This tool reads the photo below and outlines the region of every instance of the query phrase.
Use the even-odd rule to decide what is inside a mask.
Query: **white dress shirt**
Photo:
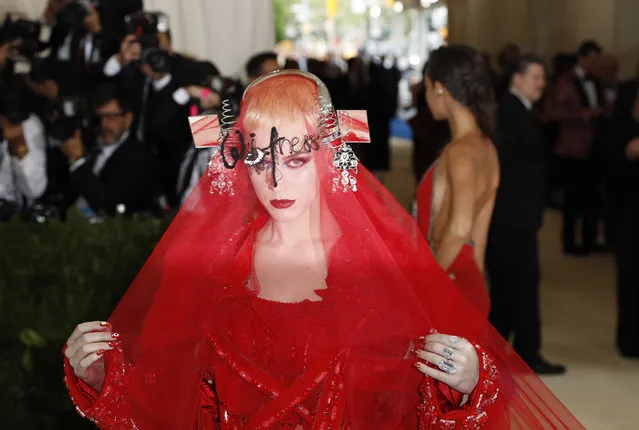
[[[12,156],[9,151],[9,143],[5,140],[0,143],[0,198],[21,204],[20,197],[24,197],[29,201],[41,197],[45,191],[47,186],[46,151],[46,140],[45,129],[41,121],[36,115],[32,114],[23,123],[23,133],[28,152],[22,159]]]
[[[581,66],[577,65],[574,70],[576,74],[579,78],[585,90],[587,96],[589,107],[594,108],[599,107],[599,103],[596,86],[594,82],[590,80],[585,80],[586,74],[585,70]]]
[[[118,148],[128,139],[130,132],[126,131],[115,143],[108,145],[103,146],[99,144],[99,146],[101,149],[96,158],[93,167],[93,171],[94,175],[98,176],[108,161]],[[70,171],[72,172],[76,170],[81,166],[86,163],[86,158],[82,157],[75,162],[70,166]]]

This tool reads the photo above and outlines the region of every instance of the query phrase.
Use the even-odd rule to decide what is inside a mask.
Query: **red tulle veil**
[[[349,429],[412,428],[423,377],[413,366],[415,358],[409,354],[419,337],[435,331],[465,337],[481,347],[492,359],[499,373],[495,382],[497,397],[476,428],[515,429],[579,429],[581,425],[469,302],[437,264],[415,221],[362,165],[357,169],[357,191],[334,190],[334,180],[340,173],[333,167],[334,146],[325,144],[313,152],[319,178],[318,223],[325,246],[328,271],[325,295],[327,321],[317,321],[332,329],[331,342],[324,346],[327,353],[344,350],[346,367],[344,381]],[[211,175],[204,175],[109,320],[122,339],[122,354],[107,353],[107,368],[117,366],[125,369],[123,380],[107,379],[101,396],[116,396],[114,403],[122,405],[122,428],[159,429],[197,429],[197,400],[211,350],[208,338],[213,333],[223,337],[225,332],[242,323],[246,314],[234,311],[249,296],[257,293],[244,283],[251,276],[254,236],[269,218],[251,186],[248,167],[240,161],[233,169],[221,170],[221,151],[211,161]],[[212,181],[220,181],[220,171],[232,189],[212,190]],[[291,85],[304,76],[282,76],[283,85]],[[248,108],[244,102],[237,125],[241,131]],[[380,419],[379,402],[387,405]],[[255,97],[260,97],[260,86],[254,86]],[[285,337],[280,326],[271,329]]]

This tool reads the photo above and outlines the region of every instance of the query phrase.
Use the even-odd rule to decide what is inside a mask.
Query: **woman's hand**
[[[69,338],[66,344],[65,355],[79,379],[99,392],[101,390],[105,375],[104,361],[103,356],[105,351],[114,349],[118,345],[119,333],[113,333],[111,327],[108,323],[95,321],[79,324]]]
[[[454,336],[439,334],[433,334],[425,337],[424,349],[416,351],[417,356],[424,361],[432,364],[439,369],[435,369],[421,362],[415,363],[418,370],[426,375],[444,383],[462,394],[469,395],[479,382],[479,358],[473,345],[465,339]]]

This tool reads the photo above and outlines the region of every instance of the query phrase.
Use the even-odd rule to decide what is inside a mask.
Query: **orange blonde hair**
[[[258,128],[280,127],[287,123],[303,121],[314,130],[318,127],[319,113],[318,90],[316,84],[307,78],[296,76],[274,76],[249,89],[242,102],[240,119],[241,127],[246,130],[252,130]]]

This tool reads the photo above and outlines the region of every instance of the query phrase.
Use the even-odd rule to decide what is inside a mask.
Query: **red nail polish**
[[[119,333],[112,333],[111,336],[116,339],[119,338],[120,334],[119,336]]]
[[[101,322],[98,324],[102,327],[108,327],[110,324],[107,322]]]
[[[118,341],[112,341],[108,342],[109,347],[110,347],[114,348],[118,346],[120,342]]]
[[[417,362],[413,364],[415,365],[414,366],[419,369],[421,367],[421,363]]]
[[[95,353],[99,356],[102,356],[105,352],[104,350],[100,350]]]

